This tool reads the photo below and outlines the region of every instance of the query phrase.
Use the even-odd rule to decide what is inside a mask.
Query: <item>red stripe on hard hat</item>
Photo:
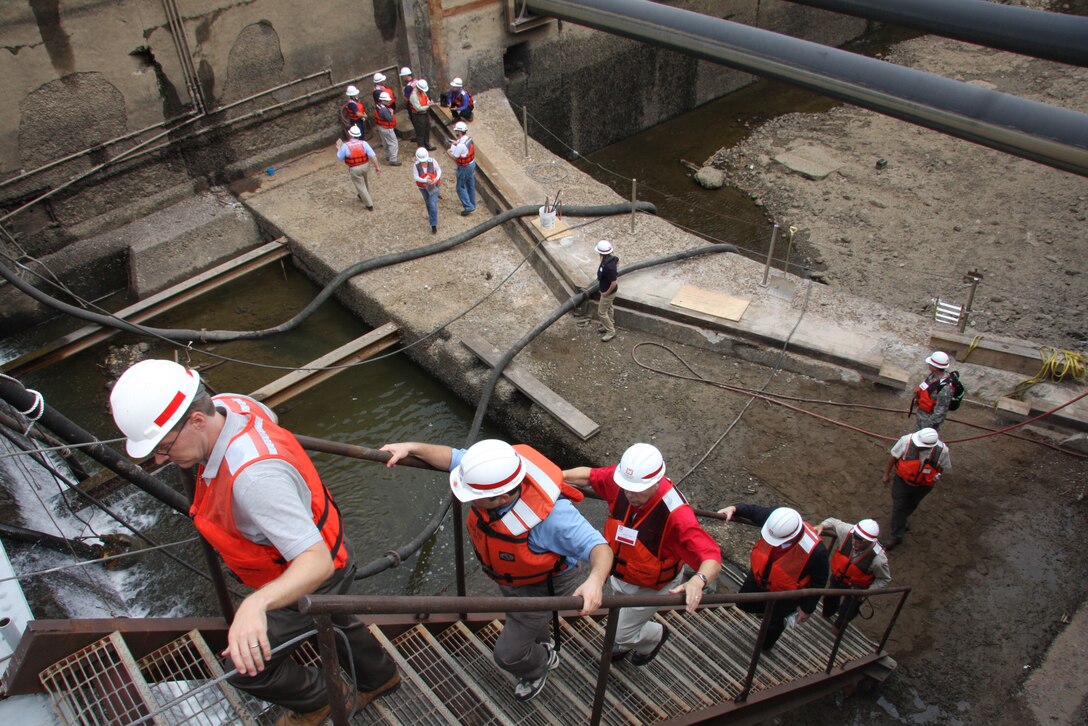
[[[653,478],[658,475],[659,471],[660,473],[664,467],[664,462],[662,465],[652,472],[642,477],[645,481]]]
[[[178,391],[166,407],[154,421],[155,425],[160,427],[164,425],[177,410],[184,401],[186,396],[182,391]],[[192,377],[193,373],[191,369],[184,368],[186,374]]]
[[[470,485],[475,489],[480,490],[492,490],[503,486],[517,477],[522,472],[523,464],[519,458],[519,465],[513,474],[493,484],[474,484]]]
[[[859,524],[854,527],[869,539],[874,540],[876,539],[876,534],[868,532]]]

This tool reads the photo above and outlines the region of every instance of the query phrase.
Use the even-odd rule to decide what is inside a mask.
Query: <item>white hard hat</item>
[[[417,161],[424,162],[430,158],[426,148],[421,147],[416,150],[415,155]]]
[[[622,456],[613,476],[615,483],[625,490],[633,492],[642,492],[657,484],[664,475],[666,468],[660,451],[652,445],[644,443],[637,443],[628,448]]]
[[[779,546],[788,542],[798,535],[802,529],[802,518],[796,510],[786,507],[780,507],[773,510],[761,528],[761,537],[772,546]]]
[[[601,240],[596,244],[596,248],[597,253],[604,255],[611,254],[614,249],[612,244],[607,240]]]
[[[392,101],[392,96],[387,92],[384,91],[379,94],[379,100],[384,102],[388,102]]]
[[[934,428],[923,428],[912,434],[912,440],[915,445],[919,447],[931,447],[935,445],[939,442],[939,434]]]
[[[468,127],[466,123],[462,121],[458,121],[458,122],[454,124],[453,128],[455,132],[468,132]]]
[[[399,76],[408,76],[412,75],[412,70],[408,67],[402,67],[399,72]]]
[[[140,458],[147,456],[181,419],[191,404],[200,385],[199,373],[171,361],[163,360],[144,360],[133,365],[123,373],[111,391],[110,402],[112,416],[117,426],[127,439],[126,450],[131,457]]]
[[[853,526],[851,531],[863,539],[874,542],[878,540],[880,531],[879,525],[875,520],[869,519],[863,519]]]
[[[465,452],[458,467],[450,473],[450,483],[452,492],[463,503],[505,494],[520,485],[526,474],[526,466],[521,457],[510,444],[499,440],[487,439],[476,443]]]
[[[380,72],[374,74],[373,78],[373,82],[376,84],[384,83],[387,79],[385,75]]]
[[[421,79],[416,82],[416,87],[422,91],[425,92],[429,91],[429,85],[425,79]]]
[[[357,87],[353,85],[349,85],[346,90],[346,95],[350,97],[354,97],[359,95],[359,91]]]
[[[462,79],[458,77],[452,80],[450,85],[455,88],[459,88],[463,87]]]
[[[951,362],[950,356],[942,351],[934,351],[926,360],[927,364],[943,370],[948,368]]]
[[[358,126],[354,125],[348,129],[349,135],[355,138],[361,137],[361,131]]]

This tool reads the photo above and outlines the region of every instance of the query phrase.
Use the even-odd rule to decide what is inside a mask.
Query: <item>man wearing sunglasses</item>
[[[190,511],[195,526],[240,580],[254,590],[239,604],[228,633],[228,648],[221,654],[229,657],[238,672],[229,681],[242,690],[286,709],[276,725],[321,724],[330,712],[324,677],[318,668],[302,666],[291,658],[292,648],[273,653],[277,646],[315,627],[312,617],[297,611],[297,600],[308,594],[345,594],[350,590],[356,568],[352,549],[343,532],[339,510],[310,460],[291,433],[278,426],[275,415],[257,400],[237,394],[207,395],[196,372],[171,361],[144,360],[129,368],[115,384],[110,397],[112,417],[126,438],[126,451],[137,459],[153,453],[156,463],[170,462],[182,468],[196,467],[196,491]],[[333,616],[333,622],[346,633],[355,667],[357,693],[344,695],[348,708],[361,708],[378,695],[396,687],[401,677],[394,663],[357,618]]]

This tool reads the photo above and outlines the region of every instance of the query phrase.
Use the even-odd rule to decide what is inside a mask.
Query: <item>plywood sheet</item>
[[[561,218],[556,218],[554,226],[550,229],[543,228],[538,216],[528,218],[532,225],[539,231],[541,235],[549,239],[559,239],[570,235],[571,232],[566,222]]]
[[[670,302],[672,305],[733,321],[739,321],[750,304],[749,300],[709,291],[684,284]]]

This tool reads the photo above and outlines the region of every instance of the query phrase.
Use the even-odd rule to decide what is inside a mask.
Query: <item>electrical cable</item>
[[[156,550],[190,543],[199,540],[201,536],[197,535],[187,539],[130,552],[116,554],[92,560],[83,560],[43,570],[20,573],[6,578],[0,578],[0,583],[26,579],[93,564],[106,564],[121,559],[136,556]]]

